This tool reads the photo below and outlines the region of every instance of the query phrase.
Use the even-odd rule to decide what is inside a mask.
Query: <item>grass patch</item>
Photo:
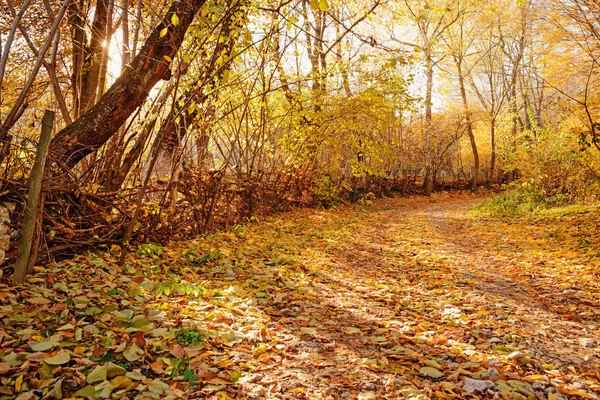
[[[598,205],[581,203],[567,195],[559,194],[552,196],[548,196],[542,191],[538,190],[525,183],[523,184],[512,184],[508,186],[506,191],[501,194],[483,202],[476,206],[473,210],[475,213],[479,214],[503,217],[536,216],[557,216],[569,214],[587,212],[593,209],[598,209]]]

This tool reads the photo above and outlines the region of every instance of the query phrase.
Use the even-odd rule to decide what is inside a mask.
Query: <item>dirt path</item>
[[[118,251],[93,253],[37,270],[26,285],[14,288],[5,278],[0,283],[0,359],[0,398],[26,399],[79,397],[133,399],[393,399],[462,398],[535,399],[600,398],[600,240],[598,211],[523,219],[505,220],[478,215],[469,210],[482,199],[462,195],[446,195],[437,197],[381,200],[372,204],[328,210],[297,210],[195,240],[170,243],[167,247],[145,244],[129,257],[124,268],[117,267]]]
[[[309,273],[298,294],[294,289],[286,307],[270,313],[274,321],[271,330],[280,333],[282,342],[281,364],[272,371],[264,373],[258,382],[271,382],[266,397],[294,398],[303,393],[310,398],[395,398],[415,396],[446,398],[466,396],[464,378],[475,379],[465,386],[475,397],[492,397],[502,392],[506,397],[532,396],[542,398],[589,396],[597,398],[600,308],[598,284],[585,262],[598,262],[547,235],[557,221],[505,221],[475,216],[467,211],[480,200],[463,197],[447,197],[431,203],[423,199],[382,201],[362,212],[344,213],[318,213],[308,217],[312,230],[293,232],[301,253],[296,255]],[[302,233],[310,236],[311,232],[320,232],[319,240],[300,243],[296,239]]]

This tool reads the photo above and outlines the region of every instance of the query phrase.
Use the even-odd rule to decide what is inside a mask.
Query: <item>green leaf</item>
[[[188,382],[193,385],[196,385],[198,382],[198,377],[197,375],[192,368],[188,365],[185,369],[183,379],[184,382]]]

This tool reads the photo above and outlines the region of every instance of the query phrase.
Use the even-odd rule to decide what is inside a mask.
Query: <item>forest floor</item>
[[[385,399],[470,398],[533,399],[600,398],[600,211],[593,209],[506,219],[482,215],[471,210],[483,198],[445,194],[427,198],[385,199],[366,205],[344,206],[334,210],[296,210],[202,238],[159,246],[143,244],[122,269],[116,265],[119,249],[80,256],[73,260],[38,268],[26,284],[13,289],[4,277],[0,286],[0,314],[4,321],[0,336],[0,398],[63,398],[72,397],[238,399]]]

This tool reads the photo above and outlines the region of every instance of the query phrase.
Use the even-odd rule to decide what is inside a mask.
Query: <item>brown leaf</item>
[[[6,373],[10,372],[11,368],[11,367],[8,363],[4,362],[0,362],[0,375],[6,374]]]
[[[166,365],[161,361],[160,360],[150,364],[150,367],[155,374],[159,375],[163,373],[164,373]]]
[[[144,349],[146,346],[146,340],[144,339],[143,332],[139,331],[132,336],[131,340],[137,344],[140,348]]]
[[[185,357],[186,354],[182,346],[178,344],[175,344],[172,348],[170,352],[173,356],[177,358],[181,358]]]

